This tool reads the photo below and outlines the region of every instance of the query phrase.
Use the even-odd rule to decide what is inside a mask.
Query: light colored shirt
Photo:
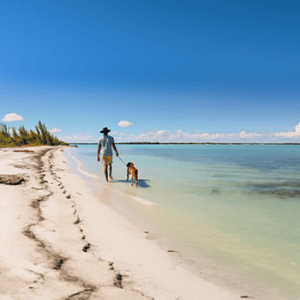
[[[111,156],[113,155],[112,150],[112,143],[114,143],[114,138],[112,136],[106,135],[108,136],[103,135],[99,140],[98,145],[102,146],[101,147],[101,152],[100,152],[102,156]]]

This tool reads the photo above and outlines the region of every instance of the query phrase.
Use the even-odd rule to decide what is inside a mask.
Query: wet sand
[[[65,162],[63,152],[65,147],[44,147],[21,148],[21,150],[30,150],[35,152],[14,152],[15,148],[0,148],[0,155],[0,286],[0,299],[68,299],[72,300],[95,299],[158,299],[233,300],[248,297],[218,287],[184,270],[172,260],[173,251],[165,252],[152,241],[149,232],[138,230],[128,221],[104,204],[99,202],[97,198],[86,186],[83,180],[72,172]],[[105,198],[105,187],[101,196]]]

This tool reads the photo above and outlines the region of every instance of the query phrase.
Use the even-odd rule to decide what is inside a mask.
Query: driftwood
[[[27,152],[25,153],[31,152],[35,152],[31,150],[15,150],[12,152]]]
[[[22,177],[18,175],[0,175],[0,184],[13,185],[18,185],[22,183],[22,182],[26,180]]]

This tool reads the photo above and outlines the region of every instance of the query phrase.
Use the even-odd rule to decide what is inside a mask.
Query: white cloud
[[[61,132],[61,129],[55,128],[54,129],[50,129],[49,132],[52,133]]]
[[[128,121],[120,121],[118,124],[118,126],[122,127],[126,127],[131,126],[134,124]]]
[[[248,134],[244,131],[243,131],[238,135],[242,138],[250,138],[261,137],[262,135],[258,133],[248,133]]]
[[[18,115],[15,113],[11,113],[6,115],[5,116],[2,120],[2,121],[7,122],[19,121],[23,121],[24,120],[22,116]]]
[[[295,126],[295,131],[293,132],[284,132],[276,133],[273,135],[280,137],[292,138],[295,137],[300,137],[300,122],[299,124]]]
[[[92,142],[96,142],[97,140],[96,138],[90,135],[78,134],[74,134],[76,135],[70,136],[59,137],[60,140],[67,142],[85,142],[89,143]]]

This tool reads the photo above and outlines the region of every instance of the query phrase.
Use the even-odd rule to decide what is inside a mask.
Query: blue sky
[[[99,131],[105,126],[111,129],[116,141],[241,142],[300,142],[300,53],[299,49],[300,1],[233,0],[187,1],[46,1],[11,1],[2,2],[0,13],[0,120],[9,126],[32,128],[40,120],[61,139],[71,142],[96,142],[100,136]]]

